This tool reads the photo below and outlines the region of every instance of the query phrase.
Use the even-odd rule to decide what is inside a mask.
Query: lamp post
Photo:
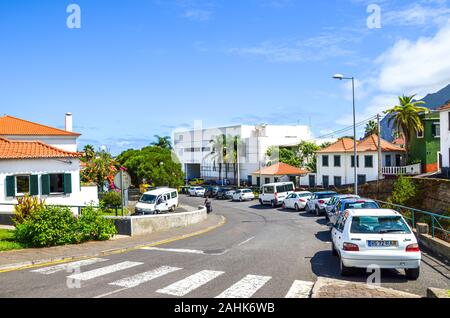
[[[260,131],[266,127],[268,125],[266,124],[261,124],[257,126],[256,125],[257,137],[257,153],[259,169],[259,186],[263,185],[262,184],[262,178],[261,169],[262,169],[261,165],[260,152],[259,154],[260,146],[260,141],[259,143],[260,135]]]
[[[351,80],[352,82],[353,105],[353,120],[354,142],[354,181],[355,195],[359,194],[358,193],[358,189],[357,170],[358,163],[357,156],[357,152],[356,131],[356,121],[355,100],[355,81],[354,77],[344,77],[344,75],[340,74],[335,74],[332,79],[343,80]]]

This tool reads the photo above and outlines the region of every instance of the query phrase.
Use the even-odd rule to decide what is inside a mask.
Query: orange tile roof
[[[74,152],[70,152],[59,149],[46,144],[39,141],[13,141],[0,137],[0,160],[15,159],[31,159],[54,158],[78,158],[82,156],[82,153]]]
[[[437,109],[439,111],[450,110],[450,102],[449,100],[446,104]]]
[[[308,171],[280,162],[278,163],[261,169],[261,174],[259,170],[254,172],[253,174],[270,175],[284,176],[285,175],[303,175],[308,173]]]
[[[353,139],[348,138],[344,138],[329,146],[317,152],[320,153],[350,152],[354,152],[354,144]],[[369,136],[364,139],[357,142],[357,151],[360,152],[378,151],[378,135],[374,134]],[[389,142],[381,138],[381,147],[382,151],[398,151],[403,152],[406,150],[399,146]]]
[[[80,136],[80,134],[59,129],[28,121],[10,116],[6,115],[0,118],[0,135],[18,135],[53,136]]]

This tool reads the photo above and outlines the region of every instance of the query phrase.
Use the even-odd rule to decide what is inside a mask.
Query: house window
[[[278,177],[274,177],[274,181],[276,184],[279,180],[279,178]]]
[[[323,186],[324,188],[328,188],[329,186],[329,176],[323,176]]]
[[[368,168],[373,168],[373,156],[371,155],[367,155],[369,156],[365,156],[365,167]]]
[[[270,178],[265,178],[265,184],[269,184],[270,182]]]
[[[354,156],[351,156],[351,167],[354,167],[355,165],[355,160]],[[357,167],[359,167],[359,156],[357,156]]]
[[[391,167],[392,165],[392,159],[391,155],[386,155],[385,158],[385,166],[387,167]]]
[[[440,124],[438,123],[433,123],[432,128],[432,134],[434,138],[440,138]]]
[[[401,162],[402,160],[402,156],[400,155],[396,155],[396,165],[397,167],[402,166]]]
[[[50,193],[64,193],[64,174],[50,174]]]
[[[358,175],[358,184],[361,185],[366,183],[366,175]]]
[[[26,175],[28,176],[16,176],[16,195],[23,195],[29,193],[30,193],[30,176]]]
[[[448,112],[448,129],[450,132],[450,112]]]
[[[311,187],[315,187],[316,185],[315,179],[315,175],[309,175],[309,186]]]
[[[417,138],[422,139],[420,138],[424,138],[424,131],[422,130],[418,130],[417,133]]]
[[[328,167],[329,165],[329,157],[328,155],[324,155],[323,157],[322,155],[322,166],[324,167]]]
[[[334,178],[334,184],[336,187],[340,187],[342,184],[342,177],[336,176]]]
[[[334,156],[334,167],[340,167],[341,165],[341,156],[337,155],[338,156]]]

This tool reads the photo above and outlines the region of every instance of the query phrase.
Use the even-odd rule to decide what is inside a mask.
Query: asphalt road
[[[312,282],[320,276],[342,279],[339,274],[338,259],[330,254],[330,238],[325,219],[306,214],[260,206],[257,202],[234,202],[213,200],[214,212],[225,216],[228,223],[214,231],[147,250],[140,250],[89,260],[79,267],[67,268],[67,264],[54,267],[47,267],[0,273],[0,297],[201,297],[233,297],[282,298],[288,295],[303,296]],[[425,296],[427,287],[450,288],[450,266],[424,253],[421,277],[416,281],[407,281],[402,271],[382,271],[382,286]],[[358,271],[348,280],[365,282],[368,276],[364,271]],[[182,197],[182,203],[198,206],[204,199]]]

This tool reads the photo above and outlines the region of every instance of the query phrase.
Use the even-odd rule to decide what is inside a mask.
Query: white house
[[[238,125],[236,126],[230,126],[206,129],[199,127],[193,130],[176,132],[173,134],[174,152],[183,166],[184,171],[188,179],[199,178],[218,180],[219,178],[228,179],[235,184],[234,175],[234,166],[239,167],[240,180],[255,185],[260,185],[261,181],[258,177],[254,180],[251,173],[264,167],[266,160],[266,153],[269,147],[295,143],[299,143],[303,140],[310,139],[311,134],[308,126],[289,126],[267,125],[254,126],[244,125]],[[221,136],[227,136],[226,149],[234,149],[233,142],[233,137],[238,136],[241,141],[241,145],[238,150],[239,154],[239,165],[231,159],[228,160],[228,170],[211,141],[216,139]]]
[[[440,143],[441,158],[442,162],[441,163],[442,171],[446,176],[450,176],[450,102],[438,109],[440,113]]]
[[[317,174],[309,180],[311,186],[315,184],[323,187],[347,185],[354,183],[354,143],[353,139],[347,138],[342,138],[329,146],[317,152]],[[357,166],[358,184],[374,181],[378,179],[378,139],[377,135],[372,135],[362,140],[357,141]],[[420,174],[420,165],[404,166],[405,149],[399,146],[381,139],[382,163],[382,171],[383,175],[413,174]]]
[[[98,204],[97,187],[80,187],[80,158],[82,154],[71,150],[77,147],[76,141],[79,134],[42,125],[9,116],[0,117],[0,211],[9,212],[13,210],[13,204],[17,203],[17,198],[27,193],[43,199],[49,204],[76,206],[83,206],[91,202]],[[73,208],[74,214],[78,210]]]

